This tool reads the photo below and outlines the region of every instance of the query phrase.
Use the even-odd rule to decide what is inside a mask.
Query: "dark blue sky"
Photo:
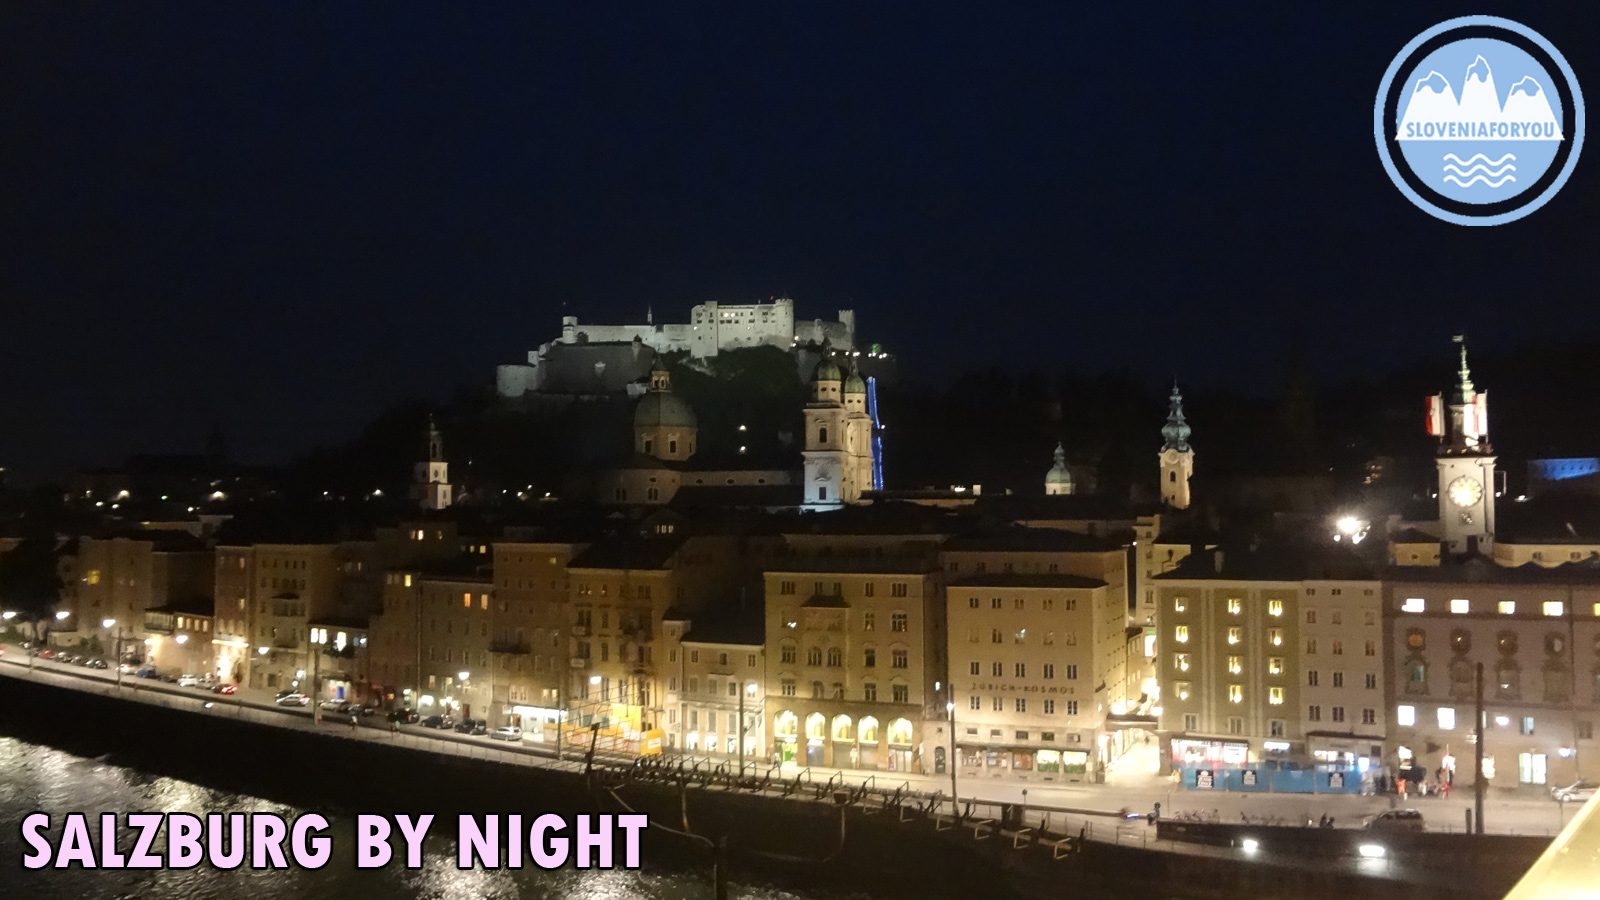
[[[196,450],[218,420],[239,457],[267,461],[350,435],[386,404],[479,381],[556,334],[562,309],[599,322],[643,314],[681,320],[692,303],[790,294],[807,319],[853,305],[862,329],[925,371],[944,362],[1110,367],[1246,387],[1278,379],[1280,337],[1299,330],[1324,379],[1407,363],[1464,326],[1483,344],[1508,345],[1595,329],[1598,158],[1588,149],[1561,195],[1527,220],[1496,228],[1463,228],[1431,219],[1406,201],[1383,173],[1371,137],[1372,100],[1389,59],[1419,31],[1450,17],[1481,12],[1514,18],[1554,39],[1594,98],[1600,96],[1600,31],[1580,4],[1071,4],[656,4],[36,3],[0,9],[0,461],[28,479],[116,461],[127,452]]]

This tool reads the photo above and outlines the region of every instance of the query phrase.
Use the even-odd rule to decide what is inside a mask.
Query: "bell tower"
[[[1442,540],[1448,543],[1450,552],[1492,554],[1495,524],[1496,458],[1488,441],[1487,418],[1487,393],[1476,389],[1471,379],[1464,336],[1458,335],[1453,339],[1460,347],[1458,379],[1448,398],[1441,394],[1428,398],[1428,433],[1440,439],[1437,458],[1439,515]]]
[[[1164,503],[1174,509],[1186,509],[1190,504],[1190,479],[1193,473],[1193,461],[1194,453],[1188,442],[1191,431],[1185,420],[1182,405],[1182,396],[1175,382],[1169,400],[1169,414],[1167,422],[1161,429],[1164,442],[1159,454],[1161,479],[1161,495]]]
[[[813,399],[805,407],[804,484],[804,509],[810,511],[836,509],[859,496],[857,489],[852,497],[854,477],[849,441],[855,435],[846,428],[851,410],[847,409],[842,388],[843,376],[839,367],[824,351],[825,355],[816,370],[813,385]]]
[[[427,435],[424,442],[421,460],[415,465],[412,492],[413,499],[419,500],[424,509],[437,510],[449,507],[452,502],[452,489],[448,479],[448,464],[444,456],[442,437],[432,416],[430,415]]]

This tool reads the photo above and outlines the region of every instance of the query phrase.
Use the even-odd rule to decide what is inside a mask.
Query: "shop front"
[[[1171,762],[1173,767],[1209,765],[1242,765],[1249,761],[1249,746],[1248,742],[1199,739],[1175,738],[1171,742]]]
[[[1090,771],[1090,752],[1083,750],[993,745],[958,745],[959,760],[964,774],[974,776],[1033,778],[1044,780],[1083,780]]]

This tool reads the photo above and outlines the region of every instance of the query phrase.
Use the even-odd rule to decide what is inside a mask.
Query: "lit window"
[[[1414,727],[1416,719],[1416,710],[1414,706],[1408,705],[1402,705],[1397,707],[1397,714],[1396,718],[1397,724],[1403,727]]]
[[[1593,606],[1593,612],[1595,616],[1600,617],[1600,603],[1595,603]]]
[[[1189,639],[1189,627],[1186,625],[1175,625],[1174,638],[1177,643],[1187,643]]]
[[[1283,658],[1279,657],[1269,657],[1269,674],[1277,675],[1283,673]]]
[[[1175,612],[1182,613],[1186,611],[1187,602],[1185,597],[1178,597],[1174,599],[1174,608]]]
[[[1453,614],[1466,614],[1470,612],[1470,604],[1468,600],[1464,599],[1452,599],[1450,602],[1450,612]]]
[[[1242,672],[1242,658],[1239,656],[1228,656],[1228,671],[1232,674],[1238,674]]]
[[[1236,598],[1230,598],[1227,602],[1228,613],[1236,615],[1241,613],[1242,601]]]
[[[1176,698],[1182,700],[1188,700],[1190,695],[1190,682],[1174,682]]]
[[[1425,601],[1421,598],[1409,598],[1404,601],[1401,607],[1401,611],[1409,613],[1421,613],[1425,611]]]
[[[1515,613],[1516,605],[1514,601],[1499,601],[1497,607],[1500,614],[1510,615]]]
[[[1546,616],[1562,616],[1564,613],[1564,603],[1560,601],[1547,601],[1543,603],[1543,611]]]
[[[1228,644],[1239,644],[1242,638],[1242,628],[1237,626],[1229,627],[1228,636]]]
[[[1270,600],[1268,604],[1268,609],[1269,615],[1276,616],[1280,616],[1284,614],[1283,601],[1279,600]]]
[[[1273,705],[1281,705],[1284,701],[1284,692],[1282,687],[1273,687],[1269,689],[1269,703]]]
[[[1190,667],[1190,661],[1189,654],[1183,653],[1174,654],[1174,662],[1175,668],[1179,671],[1188,671]]]
[[[1456,712],[1454,708],[1448,707],[1441,707],[1437,710],[1438,726],[1441,730],[1454,730],[1456,726]]]
[[[1282,629],[1278,628],[1271,628],[1269,631],[1269,643],[1274,646],[1281,646],[1283,643],[1283,638]]]
[[[1242,703],[1242,685],[1238,684],[1230,684],[1228,693],[1230,702],[1235,704]]]

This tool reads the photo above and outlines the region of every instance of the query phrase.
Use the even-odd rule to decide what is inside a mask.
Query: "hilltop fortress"
[[[837,321],[813,320],[796,324],[792,299],[782,297],[765,303],[723,304],[714,301],[693,306],[688,324],[655,324],[650,313],[643,324],[604,325],[580,324],[576,316],[563,317],[560,337],[528,353],[528,363],[497,367],[497,391],[502,397],[517,398],[530,392],[583,393],[611,393],[640,380],[649,372],[655,354],[686,351],[692,359],[714,357],[724,350],[766,346],[788,349],[827,342],[836,351],[854,350],[855,322],[854,310],[839,310]]]

